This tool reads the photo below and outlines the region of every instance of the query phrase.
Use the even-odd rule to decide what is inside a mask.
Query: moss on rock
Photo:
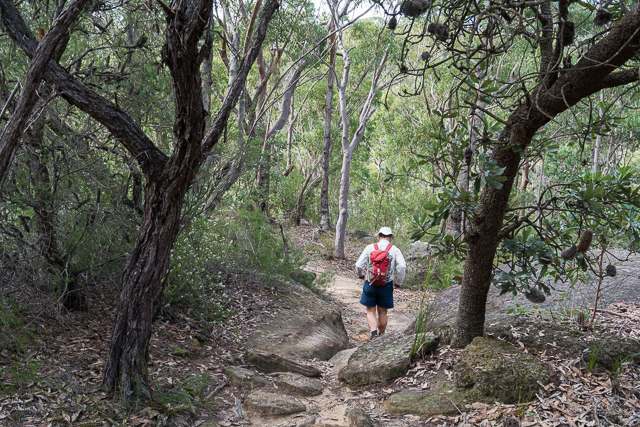
[[[551,367],[534,356],[523,353],[504,341],[477,337],[465,350],[454,369],[454,385],[458,388],[473,388],[482,395],[493,398],[503,403],[510,404],[530,400],[539,388],[539,383],[545,385],[551,383],[554,377]]]

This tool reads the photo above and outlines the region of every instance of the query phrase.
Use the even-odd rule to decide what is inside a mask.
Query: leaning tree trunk
[[[348,204],[348,200],[350,185],[350,169],[353,153],[355,147],[354,145],[353,149],[349,148],[343,154],[343,159],[341,173],[341,177],[339,197],[339,216],[336,225],[336,230],[335,253],[336,257],[343,259],[345,258],[344,245],[346,233],[346,228],[349,215]]]
[[[145,191],[144,215],[135,246],[126,266],[122,278],[124,286],[121,293],[110,348],[108,361],[104,376],[104,385],[111,390],[117,385],[123,390],[132,391],[138,395],[151,396],[146,366],[149,359],[149,345],[154,308],[153,304],[164,280],[172,248],[179,230],[181,210],[188,185],[193,176],[183,176],[175,169],[163,176],[148,182]]]
[[[488,186],[483,189],[479,201],[481,207],[475,212],[466,236],[468,247],[454,338],[451,344],[458,347],[468,345],[474,338],[483,335],[487,296],[493,275],[493,263],[498,243],[512,228],[522,223],[517,221],[502,231],[503,218],[521,159],[520,153],[525,151],[536,132],[553,118],[576,104],[582,99],[609,87],[615,87],[636,82],[639,78],[637,69],[617,70],[634,56],[640,48],[637,42],[637,34],[640,29],[640,7],[636,6],[632,12],[627,13],[609,33],[589,50],[571,70],[559,75],[556,70],[551,70],[526,99],[536,99],[535,106],[525,102],[512,113],[499,137],[491,156],[499,168],[505,166],[503,186],[499,189]]]

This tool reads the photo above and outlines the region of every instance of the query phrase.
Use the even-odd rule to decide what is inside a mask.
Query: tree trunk
[[[143,219],[135,246],[123,274],[123,285],[103,381],[108,390],[119,386],[129,401],[132,396],[151,396],[148,374],[149,349],[154,301],[165,277],[171,250],[179,230],[180,215],[185,195],[205,157],[203,153],[210,151],[223,133],[230,114],[245,86],[246,78],[264,40],[268,24],[279,2],[273,0],[266,0],[251,45],[240,63],[237,76],[230,85],[221,107],[208,132],[204,134],[205,117],[199,68],[201,61],[197,46],[212,9],[212,1],[205,0],[195,5],[191,1],[185,0],[180,4],[173,3],[175,10],[168,16],[166,31],[167,42],[163,50],[165,60],[172,76],[175,100],[175,117],[173,130],[176,140],[176,148],[160,173],[147,176]]]
[[[339,213],[338,220],[336,224],[335,253],[336,258],[345,259],[344,245],[346,234],[347,223],[349,215],[348,206],[348,202],[350,183],[350,167],[352,159],[353,151],[352,149],[348,149],[343,154],[339,198]]]
[[[324,111],[325,119],[323,139],[322,166],[322,176],[320,197],[321,213],[320,227],[326,231],[332,229],[331,225],[329,203],[329,170],[332,151],[331,125],[332,119],[332,107],[335,73],[336,51],[335,35],[333,33],[330,38],[330,49],[329,68],[327,78],[327,90]],[[330,25],[329,32],[333,32],[333,25]]]

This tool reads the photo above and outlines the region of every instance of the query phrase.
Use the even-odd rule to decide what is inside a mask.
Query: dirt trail
[[[361,280],[347,277],[340,275],[336,275],[334,283],[326,291],[337,301],[342,305],[343,311],[343,317],[349,337],[361,342],[361,337],[368,336],[369,331],[366,320],[365,309],[360,303],[360,299],[363,285]],[[411,323],[413,319],[413,315],[404,297],[405,290],[394,290],[394,302],[395,308],[389,311],[387,332],[404,331]]]

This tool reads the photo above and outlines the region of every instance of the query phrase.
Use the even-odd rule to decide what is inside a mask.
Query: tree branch
[[[38,45],[31,59],[31,63],[29,67],[21,93],[18,99],[16,108],[0,136],[0,188],[8,175],[8,170],[12,159],[15,153],[18,142],[27,126],[29,118],[38,98],[37,90],[43,78],[45,70],[59,43],[72,23],[80,13],[89,0],[76,0],[54,21],[50,29]],[[5,17],[4,9],[0,7],[0,13]]]
[[[138,162],[144,174],[148,176],[161,172],[168,158],[153,144],[135,121],[122,110],[76,80],[63,68],[57,63],[53,61],[49,63],[44,77],[66,101],[83,111],[106,127],[115,138],[119,140]],[[11,38],[29,58],[33,58],[38,42],[30,31],[11,0],[0,0],[0,18],[7,32]]]

